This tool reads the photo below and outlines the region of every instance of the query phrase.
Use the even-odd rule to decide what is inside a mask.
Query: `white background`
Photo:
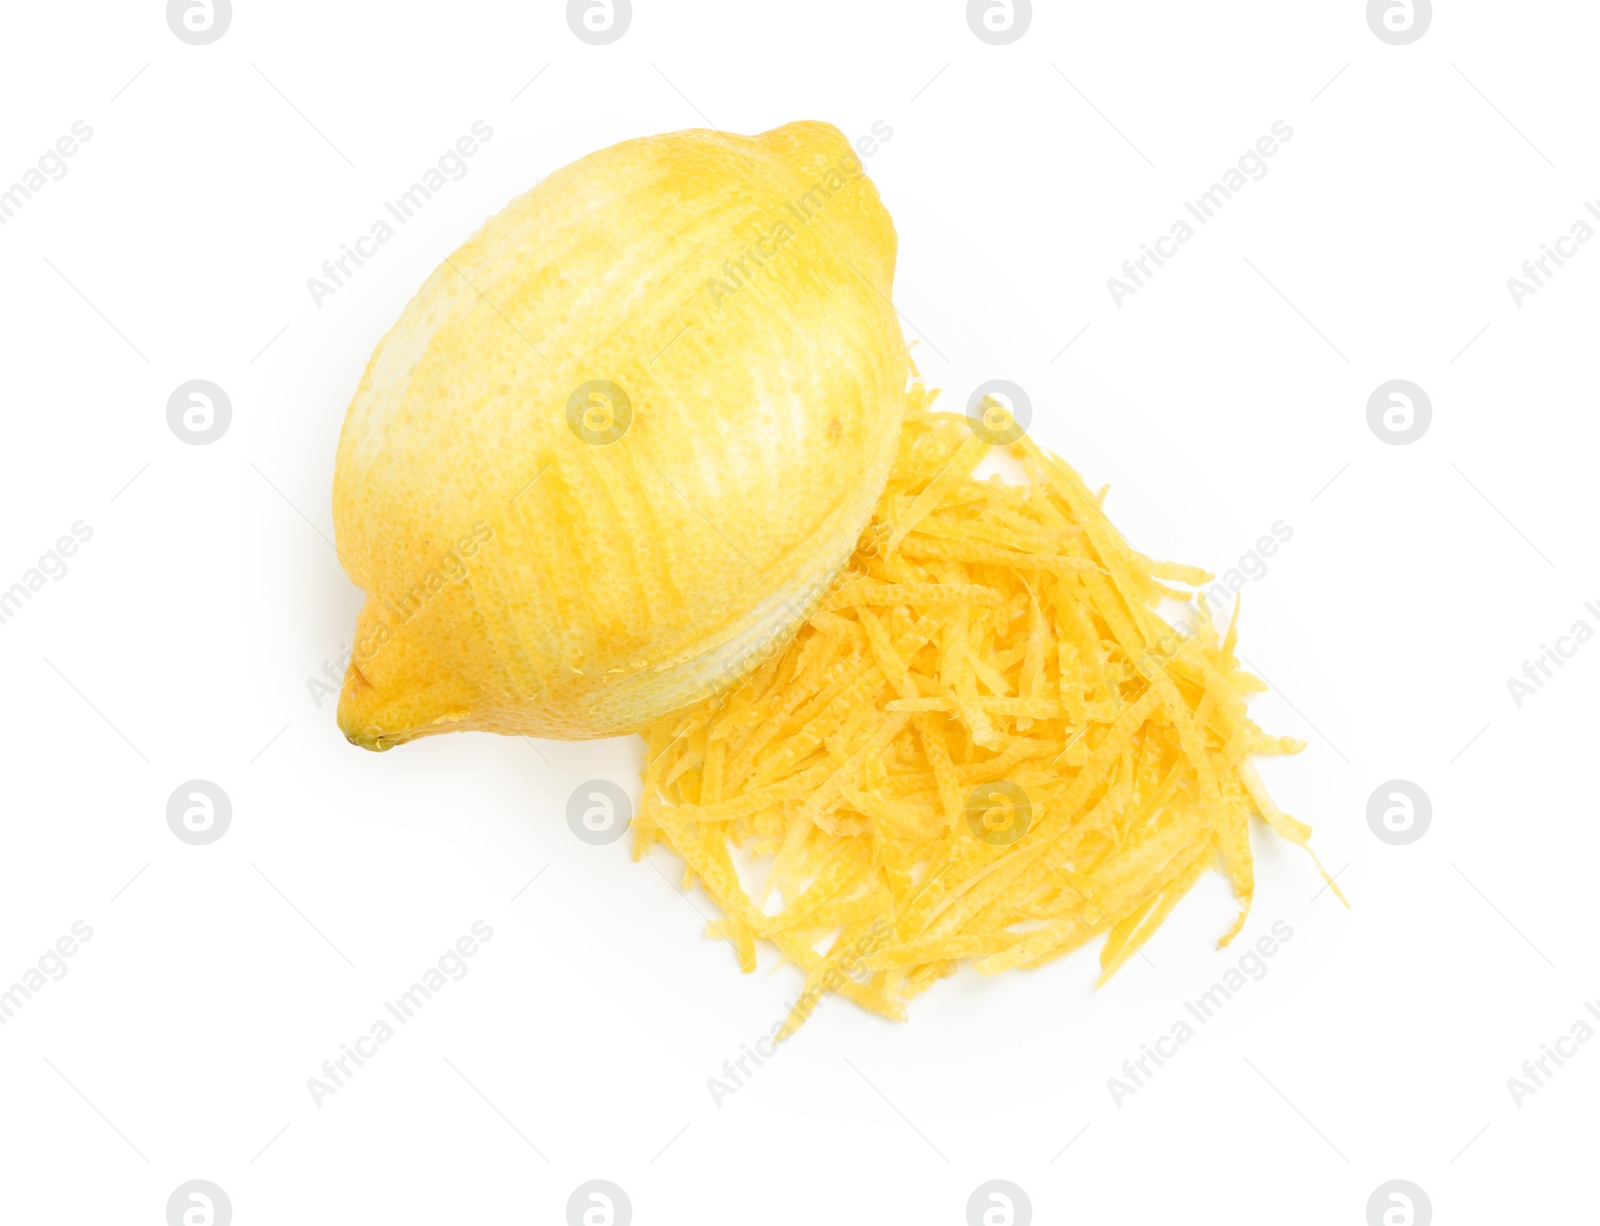
[[[956,2],[636,2],[631,29],[609,47],[579,42],[556,2],[238,3],[224,38],[186,46],[154,2],[7,6],[0,42],[0,187],[19,176],[78,119],[95,135],[0,231],[5,446],[0,456],[0,588],[15,582],[79,519],[94,536],[0,631],[5,797],[0,848],[0,987],[82,919],[95,935],[0,1031],[0,1200],[14,1221],[160,1223],[173,1188],[200,1177],[226,1189],[238,1223],[559,1222],[580,1181],[614,1180],[646,1222],[962,1222],[974,1187],[1000,1177],[1026,1189],[1036,1221],[1364,1222],[1372,1190],[1399,1177],[1425,1188],[1438,1223],[1579,1220],[1593,1155],[1600,1044],[1591,1044],[1518,1107],[1505,1082],[1600,997],[1594,946],[1594,701],[1600,644],[1590,644],[1518,710],[1505,682],[1600,599],[1594,522],[1596,243],[1517,307],[1505,283],[1600,198],[1593,120],[1594,5],[1448,3],[1409,47],[1375,38],[1359,1],[1039,5],[1027,34],[1007,47],[980,42]],[[1034,972],[941,982],[896,1026],[833,1000],[737,1094],[714,1106],[705,1081],[782,1016],[800,976],[770,959],[743,977],[728,946],[702,937],[704,896],[676,894],[678,862],[579,843],[563,819],[568,794],[595,777],[636,786],[636,741],[559,745],[473,735],[436,737],[378,756],[348,746],[306,683],[347,645],[360,598],[331,550],[330,481],[342,414],[372,348],[428,273],[484,219],[556,167],[617,140],[706,123],[751,134],[797,118],[828,119],[854,139],[881,119],[894,133],[866,162],[901,235],[896,296],[925,374],[955,408],[980,380],[1007,377],[1031,392],[1035,436],[1111,491],[1107,509],[1140,549],[1222,571],[1281,519],[1295,535],[1244,593],[1243,653],[1275,688],[1252,703],[1263,726],[1310,742],[1299,758],[1267,763],[1269,781],[1353,902],[1341,909],[1305,857],[1257,828],[1259,897],[1238,947],[1214,950],[1235,909],[1220,874],[1199,885],[1146,951],[1098,992],[1093,948]],[[315,306],[305,284],[478,119],[495,133],[454,181],[338,294]],[[478,919],[495,935],[423,1013],[319,1108],[305,1084]],[[1269,168],[1120,308],[1105,284],[1279,119],[1294,129]],[[1108,1079],[1279,919],[1294,939],[1136,1095],[1114,1104]],[[167,796],[191,778],[215,780],[233,800],[232,827],[211,846],[186,846],[167,829]],[[220,442],[191,447],[167,428],[168,394],[196,377],[227,389],[234,419]],[[1426,388],[1434,420],[1420,442],[1392,447],[1367,427],[1367,395],[1394,377]],[[1433,826],[1412,846],[1387,846],[1366,825],[1368,795],[1398,777],[1432,798]]]

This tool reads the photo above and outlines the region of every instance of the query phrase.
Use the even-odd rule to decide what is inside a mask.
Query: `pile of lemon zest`
[[[903,1019],[905,1003],[969,959],[981,973],[1042,965],[1102,934],[1101,982],[1133,958],[1206,870],[1221,861],[1241,906],[1226,943],[1245,921],[1254,887],[1249,816],[1302,847],[1310,830],[1274,806],[1249,756],[1298,752],[1304,742],[1264,734],[1248,716],[1243,696],[1263,687],[1238,667],[1238,602],[1222,636],[1200,594],[1195,623],[1180,633],[1155,611],[1162,599],[1195,597],[1172,585],[1210,583],[1208,571],[1153,559],[1129,546],[1075,470],[1024,438],[1011,447],[1027,477],[1021,486],[970,476],[986,449],[960,416],[918,410],[908,416],[875,523],[830,596],[787,646],[728,692],[647,729],[645,792],[635,824],[635,857],[664,842],[723,913],[707,929],[733,943],[742,970],[753,968],[757,942],[773,944],[805,977],[784,1027],[792,1032],[826,994],[837,994],[883,1016]],[[752,895],[734,868],[732,848],[748,851],[767,879]],[[1012,806],[1003,838],[985,823],[994,804]]]

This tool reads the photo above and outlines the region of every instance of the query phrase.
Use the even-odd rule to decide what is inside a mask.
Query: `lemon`
[[[346,415],[335,467],[334,514],[340,560],[365,595],[337,717],[350,741],[377,750],[430,733],[471,729],[569,740],[618,734],[644,727],[731,684],[784,645],[815,607],[853,548],[884,485],[909,398],[910,361],[891,299],[897,239],[889,216],[848,141],[830,124],[800,121],[751,138],[700,129],[623,142],[558,170],[496,215],[429,277],[374,352]]]

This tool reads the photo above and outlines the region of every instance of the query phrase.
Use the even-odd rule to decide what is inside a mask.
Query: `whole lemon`
[[[892,223],[853,149],[834,126],[800,121],[751,138],[700,129],[623,142],[557,171],[494,217],[430,276],[374,352],[346,416],[335,465],[334,514],[340,560],[365,594],[337,715],[353,743],[378,750],[432,732],[472,729],[574,740],[629,732],[726,687],[772,654],[809,615],[854,547],[884,484],[910,394],[911,365],[891,297],[896,245]]]

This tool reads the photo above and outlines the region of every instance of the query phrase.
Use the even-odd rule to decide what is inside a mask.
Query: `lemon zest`
[[[988,448],[961,417],[928,410],[919,390],[873,523],[840,581],[792,641],[730,690],[650,726],[635,857],[664,842],[723,912],[707,931],[733,943],[742,971],[754,970],[756,942],[772,942],[806,977],[784,1029],[798,1028],[822,995],[839,994],[882,1016],[903,1020],[906,1002],[969,959],[981,974],[1045,964],[1103,933],[1100,983],[1134,957],[1208,868],[1222,867],[1241,906],[1221,945],[1243,928],[1254,892],[1249,817],[1309,852],[1310,828],[1280,810],[1268,794],[1251,755],[1299,753],[1305,742],[1264,734],[1247,715],[1243,696],[1265,689],[1236,659],[1238,605],[1221,636],[1201,596],[1187,632],[1176,631],[1156,607],[1212,580],[1202,568],[1152,560],[1129,546],[1075,470],[1025,437],[1009,447],[1027,475],[1023,485],[971,476]],[[734,866],[736,848],[766,871],[764,888],[752,894]]]

